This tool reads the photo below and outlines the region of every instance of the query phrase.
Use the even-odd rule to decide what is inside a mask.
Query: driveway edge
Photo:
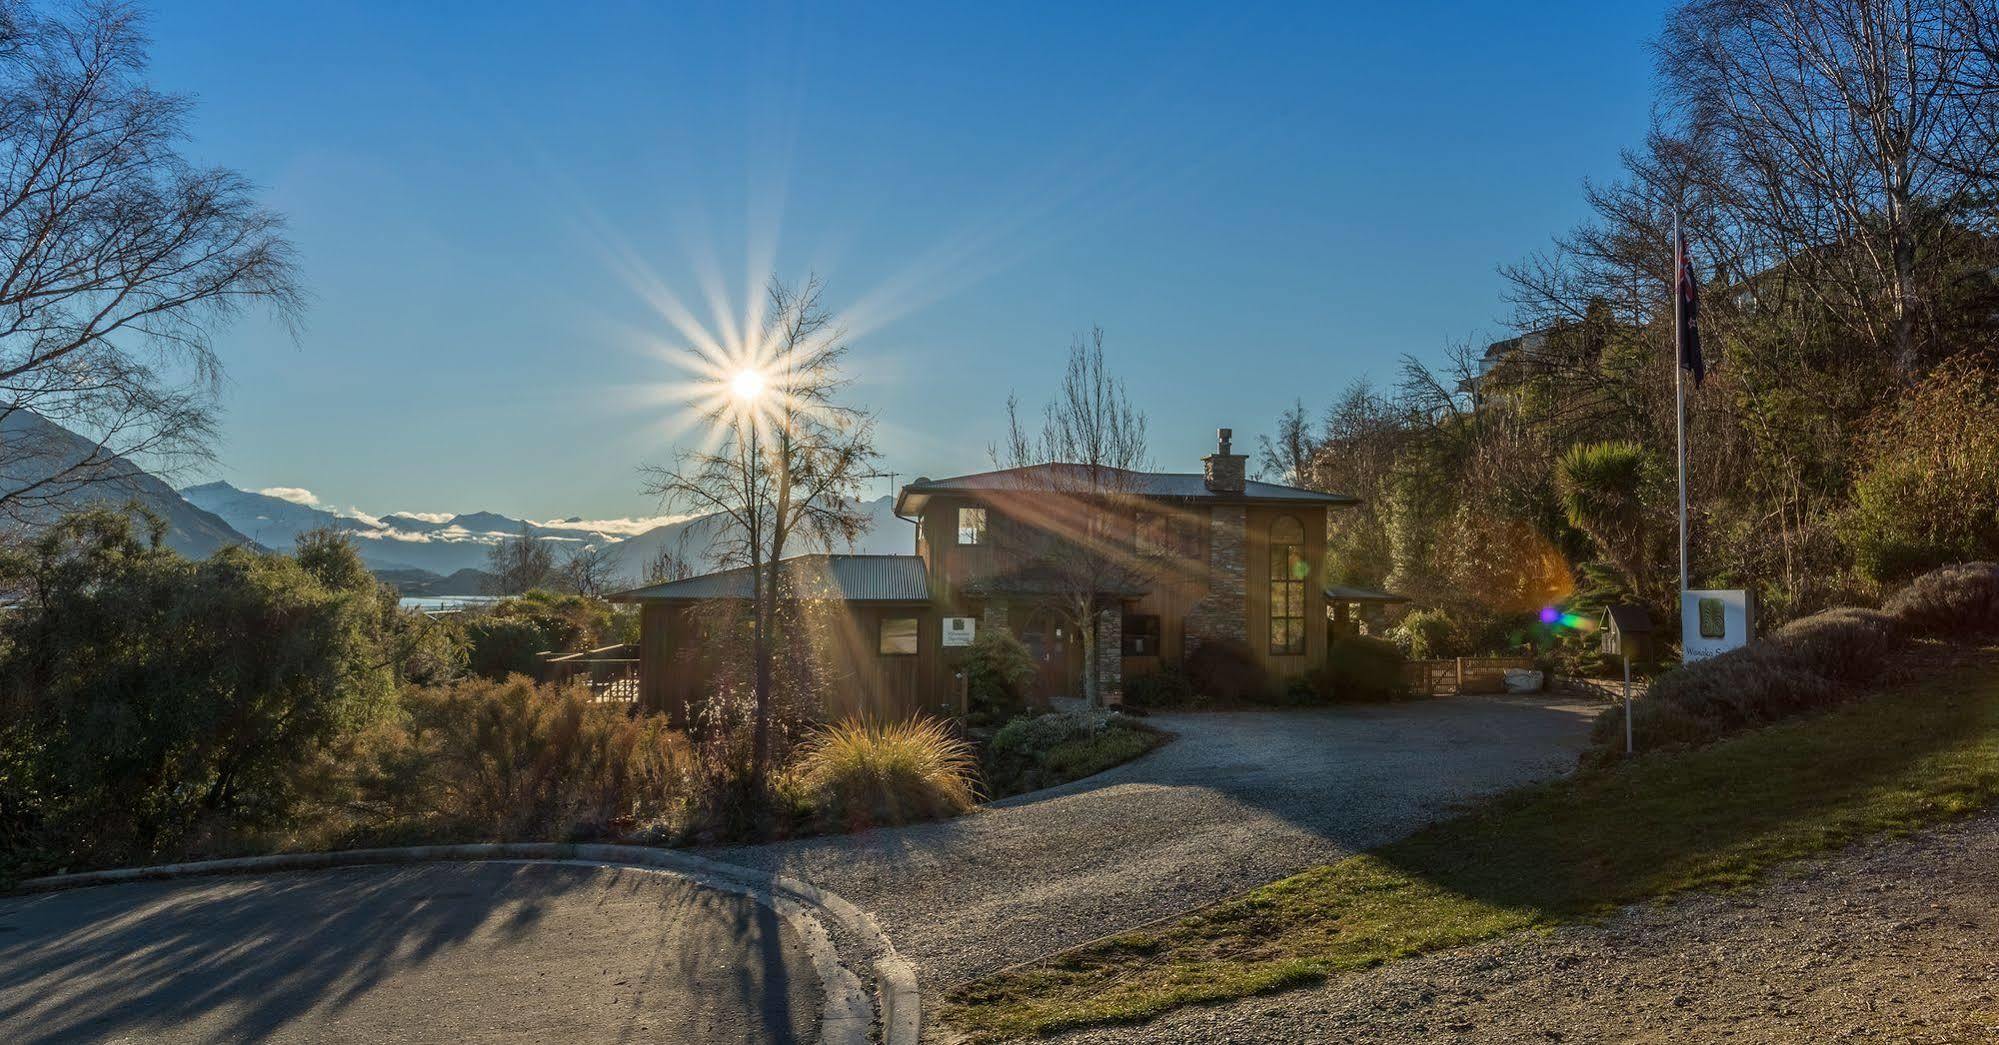
[[[920,995],[913,967],[897,953],[874,919],[843,898],[799,880],[671,850],[606,844],[525,843],[482,843],[281,854],[63,874],[24,880],[9,891],[27,893],[142,881],[229,874],[443,861],[543,861],[668,872],[702,885],[746,896],[775,910],[793,924],[810,953],[823,988],[822,1037],[830,1045],[857,1045],[871,1040],[878,1008],[882,1045],[917,1045],[921,1022]],[[873,1003],[852,971],[840,960],[836,945],[816,916],[823,914],[860,941],[865,950],[875,979]]]

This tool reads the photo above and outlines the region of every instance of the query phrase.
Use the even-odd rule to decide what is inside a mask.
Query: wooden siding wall
[[[821,647],[826,651],[823,717],[830,721],[848,717],[901,718],[955,708],[955,691],[950,678],[956,658],[941,650],[941,616],[922,605],[857,604],[824,621]],[[713,656],[700,636],[697,608],[684,603],[654,603],[641,607],[641,702],[646,711],[668,714],[676,724],[689,722],[711,690],[715,674]],[[891,617],[915,617],[918,622],[918,652],[912,655],[883,656],[879,652],[880,622]]]

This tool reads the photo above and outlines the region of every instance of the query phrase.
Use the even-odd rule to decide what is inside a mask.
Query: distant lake
[[[399,599],[400,608],[427,612],[445,612],[480,607],[500,600],[504,596],[480,595],[404,597]]]

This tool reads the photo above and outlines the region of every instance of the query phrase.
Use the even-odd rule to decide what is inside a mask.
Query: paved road
[[[1151,721],[1179,736],[1154,754],[1086,780],[1021,797],[956,820],[893,830],[718,851],[717,858],[797,877],[832,890],[875,915],[900,952],[915,963],[931,1012],[939,990],[960,980],[1227,896],[1250,887],[1399,838],[1471,798],[1572,769],[1599,705],[1513,698],[1454,698],[1341,709],[1161,715]]]
[[[751,900],[650,872],[550,864],[468,863],[419,865],[118,885],[0,900],[0,1040],[15,1042],[94,1041],[481,1042],[527,1041],[802,1042],[815,1040],[820,1004],[819,981],[789,925]]]

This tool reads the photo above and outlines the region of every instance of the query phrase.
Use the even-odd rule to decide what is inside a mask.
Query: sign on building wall
[[[970,646],[975,638],[977,619],[972,617],[943,617],[942,642],[943,647],[963,647]]]
[[[1683,661],[1690,663],[1746,645],[1754,635],[1754,616],[1753,599],[1749,591],[1737,589],[1687,590],[1682,593],[1681,617]]]

